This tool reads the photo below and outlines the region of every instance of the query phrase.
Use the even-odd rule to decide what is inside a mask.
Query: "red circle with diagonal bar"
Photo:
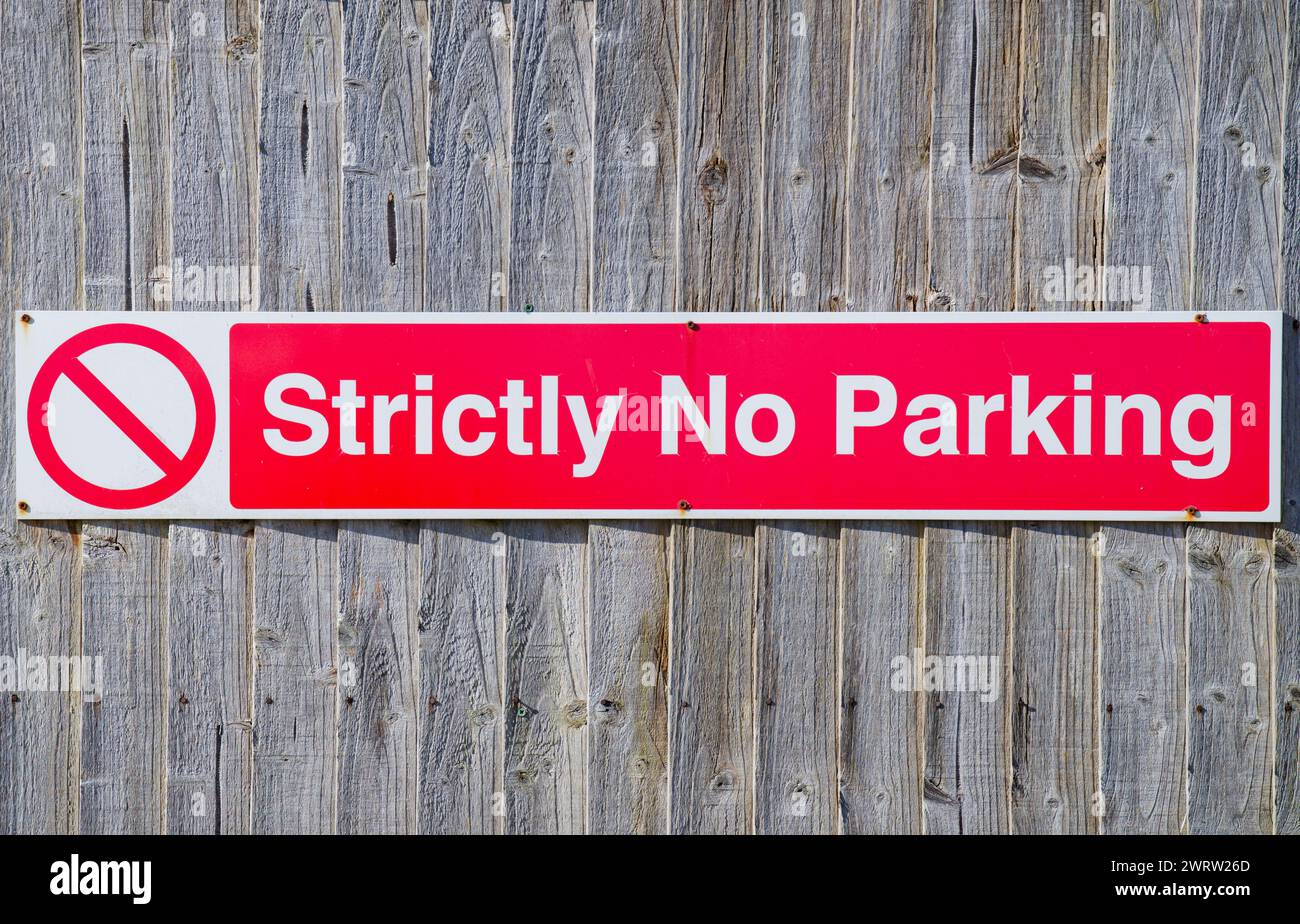
[[[216,426],[215,403],[211,387],[198,361],[179,342],[155,329],[139,325],[120,323],[100,326],[73,336],[53,351],[34,378],[27,409],[28,434],[36,457],[48,475],[67,492],[82,501],[108,509],[130,509],[148,506],[170,497],[187,484],[200,469],[210,450]],[[76,474],[58,454],[43,416],[57,381],[65,375],[123,434],[165,474],[156,481],[136,488],[109,488],[97,485]],[[188,449],[178,458],[80,359],[91,349],[108,344],[132,344],[157,352],[176,367],[189,387],[195,404],[195,427]]]

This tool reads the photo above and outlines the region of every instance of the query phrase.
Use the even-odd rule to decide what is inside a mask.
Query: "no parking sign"
[[[17,515],[29,518],[679,517],[1179,519],[1274,520],[1278,512],[1280,437],[1280,313],[613,315],[430,314],[426,315],[46,312],[16,317]]]

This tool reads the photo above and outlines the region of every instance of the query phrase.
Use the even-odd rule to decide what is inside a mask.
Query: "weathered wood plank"
[[[292,833],[309,835],[336,832],[337,792],[338,583],[336,525],[322,520],[271,526],[257,524],[254,540],[255,644],[255,671],[253,832],[257,834]]]
[[[1232,529],[1189,528],[1187,538],[1188,582],[1188,825],[1190,833],[1273,833],[1273,795],[1271,722],[1273,673],[1272,570],[1271,530],[1261,527]]]
[[[507,676],[505,738],[506,776],[506,833],[586,833],[589,614],[586,524],[562,521],[553,523],[521,523],[512,526],[507,534],[506,647]]]
[[[974,3],[936,0],[933,113],[932,118],[929,289],[927,304],[931,309],[976,310],[1006,310],[1013,304],[1015,279],[1008,267],[1013,267],[1020,118],[1020,4],[1001,0],[978,0]]]
[[[1275,731],[1275,833],[1300,834],[1300,441],[1284,438],[1282,466],[1282,520],[1274,535],[1275,617],[1276,621]],[[1283,433],[1295,433],[1300,426],[1300,370],[1300,219],[1300,95],[1300,0],[1290,0],[1289,9],[1287,95],[1285,112],[1282,266],[1282,308],[1289,314],[1283,329]]]
[[[673,526],[672,603],[674,617],[669,664],[671,831],[675,833],[744,834],[754,831],[754,676],[753,661],[755,622],[754,528],[747,523],[703,522]]]
[[[511,247],[509,278],[510,306],[517,310],[529,305],[539,310],[588,311],[591,305],[594,56],[593,52],[594,4],[559,0],[535,0],[513,3],[514,31],[512,52],[513,92]]]
[[[840,310],[844,307],[845,211],[847,177],[850,44],[853,8],[851,3],[817,3],[810,0],[778,0],[770,5],[766,54],[768,74],[765,104],[764,241],[763,254],[764,307],[769,310]]]
[[[1013,665],[1012,823],[1017,833],[1092,833],[1098,828],[1093,796],[1099,792],[1097,570],[1090,537],[1096,530],[1081,522],[1012,527]],[[1100,267],[1103,260],[1106,106],[1108,44],[1103,21],[1105,0],[1070,4],[1027,3],[1023,21],[1023,96],[1018,167],[1020,177],[1016,221],[1017,308],[1067,310],[1097,307],[1096,301],[1063,300],[1051,283],[1077,266]]]
[[[150,309],[169,306],[155,300],[154,284],[171,261],[173,213],[171,179],[172,94],[168,81],[171,50],[168,10],[130,10],[127,4],[91,4],[84,9],[83,90],[86,112],[84,221],[86,229],[86,307],[93,309]],[[166,829],[165,771],[168,743],[168,532],[165,524],[103,523],[84,527],[83,640],[87,655],[103,658],[110,679],[100,702],[87,707],[83,724],[82,801],[81,829],[85,833],[160,833]]]
[[[1178,833],[1186,820],[1186,722],[1185,529],[1181,526],[1130,527],[1107,524],[1100,532],[1098,553],[1101,557],[1101,653],[1102,751],[1101,830],[1107,833]],[[1104,240],[1106,266],[1152,271],[1144,308],[1185,311],[1192,306],[1191,285],[1196,140],[1197,16],[1192,4],[1149,5],[1112,0],[1107,25],[1111,48],[1108,98],[1107,197]]]
[[[172,525],[170,540],[167,820],[169,833],[204,834],[240,834],[252,831],[253,595],[251,525],[242,523]]]
[[[79,307],[84,303],[84,240],[81,230],[83,112],[79,56],[83,37],[78,2],[56,0],[6,9],[0,20],[0,192],[5,206],[0,215],[0,295],[11,308],[58,310]],[[82,654],[80,555],[74,526],[65,523],[19,524],[13,477],[15,453],[14,427],[0,427],[0,592],[0,655],[15,658],[23,651],[42,656],[76,657]],[[0,696],[0,834],[64,834],[78,831],[82,694],[71,692],[10,693]],[[12,322],[3,335],[5,346],[0,357],[0,400],[14,407]]]
[[[593,310],[672,310],[676,307],[678,166],[678,3],[674,0],[616,0],[596,5],[595,86]],[[669,619],[668,527],[650,524],[592,523],[589,532],[591,567],[591,659],[588,820],[592,833],[663,833],[667,826],[667,674]]]
[[[1287,13],[1285,0],[1207,0],[1201,6],[1196,207],[1193,295],[1195,304],[1216,310],[1280,308],[1281,304],[1281,179]],[[1188,527],[1188,701],[1189,830],[1194,833],[1271,833],[1273,829],[1274,771],[1273,737],[1274,619],[1272,588],[1272,529],[1254,526]]]
[[[882,3],[860,1],[855,8],[853,38],[853,94],[846,216],[846,307],[861,310],[913,310],[925,304],[929,251],[930,143],[933,78],[934,9],[932,3],[898,0]],[[920,833],[922,828],[924,741],[924,700],[919,692],[892,688],[893,661],[900,656],[913,657],[922,646],[922,527],[912,523],[844,523],[841,538],[840,822],[843,833]]]
[[[344,151],[340,137],[342,96],[342,6],[329,0],[263,0],[261,12],[260,157],[258,229],[260,302],[263,310],[340,310],[343,301],[340,289],[341,198],[338,192]]]
[[[421,833],[501,833],[504,829],[505,801],[503,744],[505,571],[506,536],[494,523],[427,523],[420,538],[422,584],[419,627],[420,701],[422,705],[419,740],[420,777],[419,828]]]
[[[419,824],[421,833],[500,833],[505,829],[504,722],[505,535],[497,524],[429,522],[422,524],[420,536],[422,583],[419,628],[420,679],[421,687]],[[458,0],[431,6],[428,262],[427,306],[432,310],[498,310],[506,308],[510,210],[511,14],[509,5]]]
[[[174,309],[247,310],[259,308],[257,271],[258,187],[257,37],[259,25],[256,7],[238,0],[186,0],[173,5],[175,44],[172,57],[170,168],[172,180],[171,273],[170,300],[154,306]],[[248,832],[251,807],[251,653],[253,629],[250,551],[239,547],[253,535],[251,527],[191,523],[182,528],[184,548],[172,548],[170,579],[169,639],[172,674],[169,682],[168,769],[168,824],[172,833]],[[187,280],[196,268],[220,283],[196,299]]]
[[[1018,4],[982,0],[970,5],[939,0],[936,7],[934,95],[931,158],[931,205],[928,309],[1003,310],[1015,303],[1015,281],[1006,268],[1013,265],[1019,159],[1021,10]],[[926,615],[925,654],[947,658],[982,659],[998,687],[993,699],[973,689],[934,691],[927,700],[925,830],[930,833],[1003,833],[1010,830],[1011,736],[1010,705],[1010,529],[1003,524],[930,524],[925,533]]]
[[[1179,525],[1160,525],[1108,526],[1099,539],[1098,553],[1101,560],[1101,591],[1102,799],[1097,807],[1102,813],[1103,833],[1177,834],[1183,829],[1186,816],[1186,741],[1185,530]]]
[[[340,833],[415,833],[418,823],[418,698],[419,690],[416,616],[419,604],[420,558],[415,524],[383,521],[354,523],[339,531],[340,616],[339,621],[339,759],[338,828]]]
[[[846,217],[846,306],[858,310],[915,310],[925,304],[929,248],[931,110],[933,87],[934,6],[923,0],[859,0],[854,15],[853,48],[853,93]]]
[[[678,165],[679,53],[677,0],[610,0],[596,5],[595,58],[595,96],[593,310],[643,310],[670,311],[676,308],[677,263],[676,236]]]
[[[762,306],[760,289],[763,163],[762,102],[765,6],[755,0],[700,0],[683,4],[681,42],[681,152],[679,232],[679,306],[686,311],[757,310]]]
[[[430,310],[501,310],[507,307],[510,221],[510,136],[512,91],[511,74],[512,21],[509,3],[483,3],[476,0],[455,0],[431,5],[430,120],[428,143],[429,196],[427,304]]]
[[[670,607],[668,529],[663,523],[592,523],[589,530],[591,633],[590,665],[588,814],[591,833],[664,833],[667,827],[668,687],[668,650]]]
[[[923,649],[922,525],[910,523],[862,524],[844,524],[841,535],[842,583],[840,765],[840,815],[843,834],[887,833],[916,834],[922,833],[924,697],[914,686],[895,684],[900,657],[914,659]]]
[[[345,311],[418,311],[424,308],[427,255],[427,165],[429,26],[427,4],[385,0],[379,3],[346,5],[344,12],[344,138],[342,275]],[[418,825],[418,691],[419,526],[406,521],[351,522],[339,528],[340,625],[339,831],[349,833],[413,833]]]
[[[337,829],[337,524],[316,522],[303,524],[258,524],[255,531],[255,669],[254,830],[258,833],[328,833]],[[268,310],[337,310],[342,307],[340,186],[342,170],[342,6],[323,0],[279,0],[262,5],[258,260],[264,292],[261,305]]]
[[[1010,723],[1006,714],[1010,689],[1011,642],[1006,608],[1009,585],[1007,546],[1009,530],[1006,524],[928,524],[926,528],[925,605],[926,613],[925,654],[952,660],[945,663],[960,665],[966,678],[959,688],[929,692],[927,703],[925,794],[925,832],[934,834],[1003,833],[1010,831]],[[989,689],[981,689],[974,681],[977,676],[989,680]],[[912,662],[913,675],[923,667]]]
[[[838,826],[838,691],[839,524],[816,522],[760,523],[755,540],[757,560],[757,681],[756,826],[757,833],[836,833]]]
[[[80,831],[90,834],[154,834],[166,831],[166,770],[168,694],[168,553],[166,524],[154,522],[85,524],[81,540],[82,568],[83,651],[91,658],[102,658],[103,690],[96,701],[86,704],[82,712]]]
[[[589,594],[585,523],[556,522],[508,525],[507,583],[505,772],[507,832],[580,833],[586,831],[588,790]],[[534,0],[513,3],[511,231],[509,278],[510,306],[517,310],[590,310],[592,303],[592,257],[595,4]]]

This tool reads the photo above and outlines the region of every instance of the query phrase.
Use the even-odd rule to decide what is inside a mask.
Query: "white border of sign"
[[[27,435],[25,405],[35,375],[51,351],[73,334],[104,323],[135,323],[155,328],[181,341],[206,368],[228,369],[229,327],[241,323],[391,324],[396,323],[477,324],[651,324],[695,322],[700,325],[782,324],[1075,323],[1266,323],[1270,331],[1269,504],[1262,511],[1201,511],[1196,520],[1206,522],[1277,522],[1280,515],[1281,451],[1281,347],[1283,312],[1277,311],[1178,312],[855,312],[837,313],[537,312],[392,313],[73,311],[15,312],[15,405],[17,499],[32,495],[31,485],[52,483],[35,458]],[[225,504],[186,502],[189,489],[152,507],[124,511],[94,507],[63,493],[62,502],[32,504],[21,520],[234,519],[333,520],[360,519],[522,519],[527,520],[606,519],[1009,520],[1168,522],[1192,519],[1185,509],[1165,511],[1087,510],[917,510],[680,509],[558,510],[471,509],[243,509],[229,505],[227,475],[221,489]],[[213,448],[194,482],[218,483],[228,470],[228,383],[223,379],[211,383],[219,411]]]

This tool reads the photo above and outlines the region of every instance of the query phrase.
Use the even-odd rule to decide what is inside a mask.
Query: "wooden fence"
[[[1043,282],[1052,267],[1150,267],[1152,309],[1296,309],[1300,268],[1300,0],[160,0],[0,0],[0,292],[8,309],[517,310],[1128,310],[1123,300],[1048,301]],[[0,832],[1300,832],[1300,587],[1295,439],[1288,431],[1280,527],[1030,523],[79,523],[0,526],[0,654],[101,656],[106,684],[98,695],[23,691],[0,700]],[[892,659],[914,652],[996,658],[1000,694],[894,691]],[[159,282],[193,267],[257,267],[256,299],[160,298]],[[4,473],[13,472],[10,410],[0,431]],[[6,408],[12,408],[12,347],[3,362]],[[1300,373],[1289,326],[1285,375]],[[15,511],[11,473],[0,496]]]

